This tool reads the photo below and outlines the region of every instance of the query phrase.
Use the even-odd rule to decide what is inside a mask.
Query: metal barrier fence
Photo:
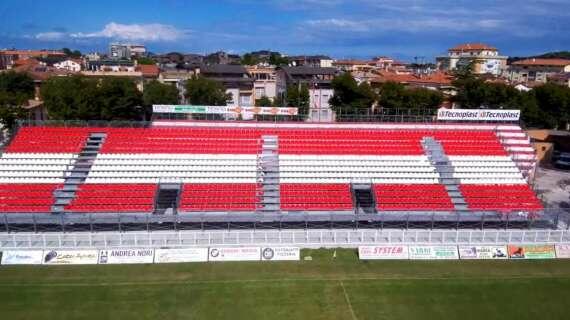
[[[191,213],[174,215],[130,214],[109,213],[101,214],[0,214],[0,232],[37,232],[120,231],[196,230],[291,229],[415,229],[478,229],[482,230],[505,229],[535,229],[568,230],[570,226],[570,212],[559,209],[549,209],[538,215],[525,213],[464,212],[450,213],[433,212],[385,213],[368,214],[339,212],[321,213],[294,212],[277,214],[261,213]]]
[[[224,246],[269,245],[291,245],[306,248],[333,247],[342,247],[353,248],[360,245],[381,244],[475,245],[504,244],[539,244],[570,243],[570,231],[566,230],[400,230],[396,229],[376,230],[311,230],[248,230],[226,231],[222,230],[202,231],[135,232],[72,233],[20,233],[14,234],[0,233],[0,249],[4,250],[15,249],[49,249],[53,248],[68,249],[93,248],[134,248],[138,247],[169,248],[220,245]]]

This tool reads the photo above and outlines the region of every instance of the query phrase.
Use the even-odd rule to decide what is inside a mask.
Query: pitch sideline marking
[[[345,299],[349,308],[350,313],[353,320],[358,320],[353,309],[352,305],[346,290],[344,284],[342,280],[339,282],[344,294]]]

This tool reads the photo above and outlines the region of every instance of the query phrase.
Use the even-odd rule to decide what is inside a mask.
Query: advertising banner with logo
[[[520,110],[507,110],[475,109],[453,109],[442,108],[438,109],[437,120],[446,120],[469,121],[518,121],[520,118]]]
[[[570,244],[557,244],[556,246],[555,244],[556,257],[559,258],[570,258]]]
[[[459,253],[460,259],[508,259],[508,252],[506,246],[459,246]]]
[[[98,258],[98,250],[45,250],[43,256],[43,264],[48,265],[72,265],[93,264],[97,264]]]
[[[263,247],[261,250],[261,261],[300,261],[300,247]]]
[[[512,259],[554,259],[556,256],[555,249],[553,245],[509,245],[508,247],[509,257]]]
[[[404,260],[409,258],[408,246],[398,245],[381,245],[379,246],[358,246],[359,259],[364,260],[373,260],[396,259],[402,259]]]
[[[209,261],[259,261],[261,258],[261,247],[210,247],[209,250]]]
[[[458,251],[456,246],[409,246],[409,259],[431,259],[436,260],[455,259],[459,259]]]
[[[10,250],[8,251],[2,251],[1,265],[38,265],[42,264],[43,256],[43,250]]]
[[[239,114],[262,115],[298,115],[298,108],[263,107],[249,106],[245,107],[233,106],[207,106],[185,105],[153,105],[153,113],[171,113],[194,114]]]
[[[99,255],[99,264],[142,264],[153,263],[154,259],[154,249],[146,249],[126,249],[104,250],[100,250]]]
[[[208,262],[208,247],[205,248],[197,248],[175,249],[156,249],[155,252],[154,263],[170,263],[193,262]]]

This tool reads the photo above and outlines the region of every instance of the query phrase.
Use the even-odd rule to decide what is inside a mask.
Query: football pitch
[[[337,250],[335,259],[332,250],[304,250],[301,256],[312,256],[312,261],[286,262],[195,263],[191,264],[19,267],[0,267],[0,319],[296,319],[344,319],[348,320],[381,319],[568,319],[570,315],[570,260],[524,261],[359,261],[355,250]]]

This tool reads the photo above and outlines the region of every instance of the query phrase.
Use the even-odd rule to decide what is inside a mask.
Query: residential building
[[[293,67],[298,66],[310,67],[315,68],[329,68],[333,66],[333,59],[327,56],[323,55],[317,55],[309,56],[303,55],[301,56],[293,56],[289,57],[289,65]]]
[[[570,60],[564,59],[531,58],[513,62],[509,67],[507,74],[507,78],[513,83],[530,83],[535,82],[542,83],[546,83],[549,77],[561,73],[570,72]]]
[[[371,61],[357,60],[335,60],[331,65],[338,70],[344,72],[349,72],[353,73],[358,72],[369,72],[375,69],[375,63]]]
[[[486,44],[480,43],[466,43],[449,49],[447,55],[436,57],[437,68],[443,71],[451,71],[463,66],[473,63],[473,74],[492,74],[498,77],[502,73],[506,66],[507,58],[509,57],[500,55],[497,49]]]
[[[195,75],[194,70],[180,69],[166,69],[159,73],[158,81],[165,84],[169,84],[174,86],[178,89],[180,101],[186,102],[186,96],[185,98],[186,90],[186,83],[191,77]]]
[[[271,66],[247,66],[246,69],[250,76],[254,82],[253,101],[261,98],[265,96],[273,100],[274,100],[277,94],[277,87],[276,72],[275,67]]]
[[[549,77],[549,81],[563,86],[570,87],[570,72],[565,72],[561,73],[555,74]]]
[[[130,59],[134,57],[146,56],[146,48],[144,45],[132,44],[128,44],[112,43],[109,48],[109,54],[110,58],[119,60],[124,59]]]
[[[226,105],[231,106],[250,106],[254,105],[253,92],[254,80],[249,75],[247,70],[241,65],[215,64],[211,65],[202,65],[196,72],[209,79],[215,80],[223,84],[226,90],[226,93],[230,93],[233,99]]]
[[[334,121],[334,116],[329,103],[329,99],[334,95],[334,91],[332,87],[332,81],[338,71],[334,68],[309,67],[302,66],[300,67],[281,67],[277,68],[277,95],[286,95],[287,87],[292,85],[299,86],[303,84],[307,85],[309,89],[310,101],[309,120],[314,121]]]
[[[239,55],[235,54],[230,54],[223,51],[220,51],[207,55],[203,60],[205,64],[239,64],[241,58]]]
[[[380,71],[375,78],[371,79],[370,82],[373,86],[387,82],[395,82],[400,83],[407,87],[418,88],[424,88],[432,90],[437,90],[447,95],[454,95],[455,90],[451,83],[453,79],[451,75],[440,71],[429,74],[402,74],[392,71]]]
[[[91,72],[135,72],[136,70],[135,63],[131,61],[121,60],[100,60],[98,61],[88,61],[86,71]]]
[[[82,70],[83,62],[81,59],[67,59],[60,62],[56,63],[53,64],[54,67],[59,70],[66,70],[72,72],[79,72]]]
[[[56,50],[0,50],[0,70],[9,69],[13,66],[14,62],[18,60],[24,60],[34,58],[41,58],[60,57],[64,59],[65,55],[62,51]]]

